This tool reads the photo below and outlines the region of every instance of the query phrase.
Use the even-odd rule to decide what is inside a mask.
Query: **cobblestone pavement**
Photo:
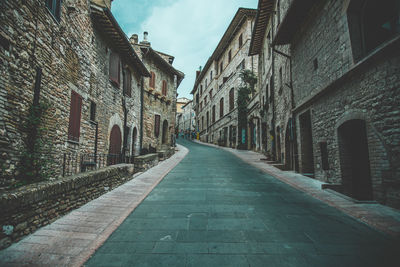
[[[381,233],[319,200],[246,163],[227,151],[183,140],[181,144],[190,149],[189,153],[127,218],[85,265],[90,266],[364,266],[398,266],[400,242],[391,236]]]

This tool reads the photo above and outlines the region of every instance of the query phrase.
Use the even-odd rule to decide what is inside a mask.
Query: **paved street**
[[[399,251],[399,243],[316,199],[243,162],[232,154],[226,151],[186,141],[179,142],[190,150],[188,154],[128,217],[86,264],[88,266],[396,266],[400,259],[393,259],[393,254]]]

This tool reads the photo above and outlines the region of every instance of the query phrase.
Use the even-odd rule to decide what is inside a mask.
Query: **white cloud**
[[[167,6],[154,6],[150,14],[141,25],[142,32],[149,31],[149,39],[154,49],[170,54],[175,56],[174,66],[185,73],[186,77],[178,89],[179,96],[190,97],[190,92],[194,84],[195,72],[200,65],[204,65],[218,43],[233,17],[239,7],[256,8],[258,0],[201,0],[178,0]],[[138,38],[142,39],[142,33],[140,33]],[[128,37],[134,32],[129,32]]]

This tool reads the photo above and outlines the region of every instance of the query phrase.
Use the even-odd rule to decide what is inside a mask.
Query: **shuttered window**
[[[154,133],[156,138],[160,137],[159,136],[160,130],[160,115],[155,115],[155,126]]]
[[[123,80],[123,90],[125,95],[131,97],[131,73],[129,69],[125,69],[124,71]]]
[[[234,88],[232,88],[229,93],[229,111],[232,111],[234,108]]]
[[[167,82],[164,80],[163,79],[162,86],[162,95],[166,96],[167,94]]]
[[[244,35],[240,34],[239,39],[239,48],[241,48],[243,44],[243,36]]]
[[[153,72],[151,72],[151,74],[149,86],[154,89],[155,87],[155,73]]]
[[[224,115],[224,100],[222,97],[220,100],[220,117],[221,119]]]
[[[68,140],[79,142],[80,130],[81,111],[82,103],[82,98],[79,94],[72,90],[71,95],[70,115],[69,119]]]
[[[114,81],[115,85],[119,86],[120,82],[120,60],[118,54],[115,54],[117,53],[111,51],[109,63],[109,78],[113,83]]]

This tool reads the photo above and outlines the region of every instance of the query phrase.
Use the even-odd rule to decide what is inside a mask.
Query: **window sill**
[[[67,142],[71,144],[78,145],[79,145],[79,141],[76,141],[68,139]]]

